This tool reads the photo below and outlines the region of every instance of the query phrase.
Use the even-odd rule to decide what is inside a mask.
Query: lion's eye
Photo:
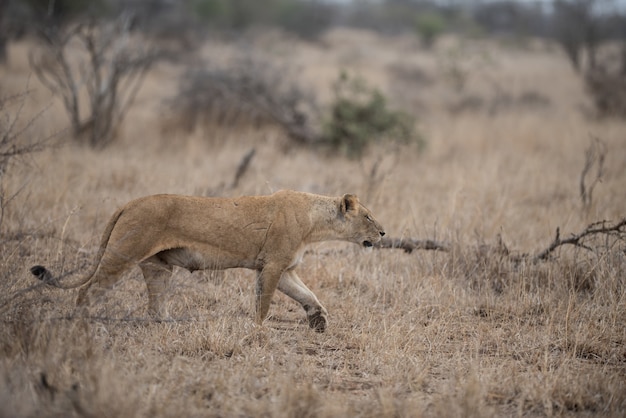
[[[374,221],[372,219],[369,215],[365,215],[366,220],[370,222]]]

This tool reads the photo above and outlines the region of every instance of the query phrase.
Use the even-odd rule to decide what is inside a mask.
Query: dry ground
[[[512,254],[534,253],[548,246],[559,226],[564,237],[596,220],[617,220],[626,216],[626,123],[588,118],[589,105],[580,81],[557,49],[537,43],[511,50],[491,42],[461,44],[452,39],[442,41],[434,51],[423,51],[411,38],[382,38],[366,33],[336,29],[319,45],[293,43],[271,34],[256,42],[277,59],[292,59],[323,100],[332,96],[329,87],[341,67],[358,72],[419,118],[419,128],[429,144],[425,149],[377,147],[358,162],[286,145],[279,129],[205,126],[190,134],[162,129],[163,99],[173,96],[180,65],[160,65],[150,75],[115,144],[99,152],[68,144],[32,156],[11,169],[4,185],[9,193],[22,190],[6,209],[0,239],[1,315],[0,328],[0,416],[121,416],[136,417],[193,416],[623,416],[626,412],[626,262],[623,243],[602,240],[591,243],[597,251],[562,249],[553,260],[542,263],[518,262],[506,254],[501,241]],[[299,273],[330,311],[331,323],[324,335],[309,331],[302,310],[283,295],[276,296],[265,328],[253,327],[253,272],[234,270],[219,274],[177,270],[169,300],[173,321],[157,323],[146,320],[146,291],[138,269],[132,271],[94,307],[89,318],[71,317],[75,292],[40,288],[22,292],[35,283],[27,268],[39,262],[61,273],[90,263],[109,214],[129,199],[152,193],[212,194],[231,181],[242,155],[254,145],[258,151],[239,187],[224,194],[265,194],[283,187],[325,194],[357,193],[393,237],[433,238],[451,243],[452,252],[380,250],[365,252],[346,244],[320,244],[307,253]],[[595,136],[608,146],[603,179],[595,188],[591,207],[583,211],[578,188],[586,150]],[[31,78],[29,99],[23,110],[24,118],[51,103],[32,134],[44,135],[64,127],[67,120],[59,104]],[[3,94],[23,89],[28,81],[27,42],[11,46],[9,66],[0,70]],[[230,46],[210,43],[200,52],[217,60]]]

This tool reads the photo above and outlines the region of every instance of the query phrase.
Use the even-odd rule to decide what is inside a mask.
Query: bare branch
[[[573,235],[565,239],[560,239],[560,229],[556,228],[556,236],[550,245],[545,249],[536,254],[533,258],[533,261],[546,261],[554,251],[561,246],[566,245],[571,245],[591,251],[594,250],[583,242],[586,238],[596,235],[613,235],[622,240],[626,240],[626,218],[623,218],[622,220],[612,226],[609,221],[603,221],[595,222],[589,225],[581,232]]]

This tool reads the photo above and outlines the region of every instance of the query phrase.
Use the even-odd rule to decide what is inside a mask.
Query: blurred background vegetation
[[[62,97],[71,122],[74,137],[95,147],[106,145],[115,137],[116,129],[141,85],[141,79],[158,60],[193,61],[193,54],[207,39],[216,38],[239,42],[269,28],[305,41],[323,44],[323,34],[329,29],[339,27],[361,28],[384,34],[413,34],[425,48],[432,48],[440,37],[451,34],[466,39],[495,38],[512,47],[522,48],[536,38],[558,44],[583,82],[599,116],[626,118],[626,6],[621,0],[466,1],[400,0],[361,1],[295,0],[0,0],[0,62],[7,63],[7,43],[27,37],[39,38],[45,52],[30,58],[34,73],[54,93]],[[250,52],[221,68],[212,68],[205,62],[191,64],[172,107],[185,109],[187,130],[205,116],[197,112],[227,115],[223,120],[246,119],[276,123],[284,128],[290,137],[300,143],[329,145],[351,156],[360,155],[369,142],[386,138],[422,141],[408,116],[399,109],[389,109],[384,94],[374,90],[369,104],[357,102],[359,94],[335,95],[335,101],[322,107],[314,95],[299,84],[296,70],[271,64]],[[462,51],[451,51],[443,64],[446,73],[458,89],[463,89],[466,79],[459,57]],[[83,44],[85,62],[91,62],[90,74],[81,66],[81,75],[69,62],[68,47],[76,48],[76,44]],[[84,105],[77,89],[79,77],[89,90],[89,105]],[[131,47],[126,40],[132,35],[141,36],[142,41]],[[610,54],[600,53],[600,45],[614,44]],[[367,126],[366,121],[384,121],[385,128]],[[158,49],[141,48],[153,40]]]
[[[329,0],[97,0],[0,0],[1,43],[30,33],[62,26],[88,17],[113,18],[123,12],[130,13],[136,18],[136,28],[156,35],[177,38],[193,35],[200,38],[215,33],[236,35],[255,27],[277,27],[306,39],[315,40],[328,28],[339,26],[364,28],[387,33],[413,31],[427,43],[444,33],[457,33],[474,37],[492,35],[519,41],[527,37],[538,37],[554,39],[570,52],[575,65],[579,65],[579,55],[583,50],[608,39],[626,39],[626,3],[621,0],[438,0],[371,0],[367,1]]]

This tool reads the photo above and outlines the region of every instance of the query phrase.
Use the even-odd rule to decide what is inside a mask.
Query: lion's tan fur
[[[62,286],[68,288],[82,286],[76,304],[83,305],[88,302],[88,292],[91,286],[105,288],[117,281],[122,273],[136,263],[141,267],[149,291],[149,307],[152,313],[162,315],[160,300],[174,265],[190,270],[244,268],[258,271],[256,295],[256,321],[260,324],[267,315],[272,295],[277,288],[300,303],[306,311],[310,326],[320,331],[326,329],[327,311],[294,272],[306,245],[315,242],[331,240],[343,240],[366,246],[378,241],[384,233],[382,227],[354,195],[331,197],[285,190],[266,196],[250,196],[234,198],[221,198],[172,195],[154,195],[133,200],[117,211],[108,223],[102,239],[97,262],[94,268],[73,285]],[[43,267],[33,268],[33,274],[52,283],[51,274]]]

